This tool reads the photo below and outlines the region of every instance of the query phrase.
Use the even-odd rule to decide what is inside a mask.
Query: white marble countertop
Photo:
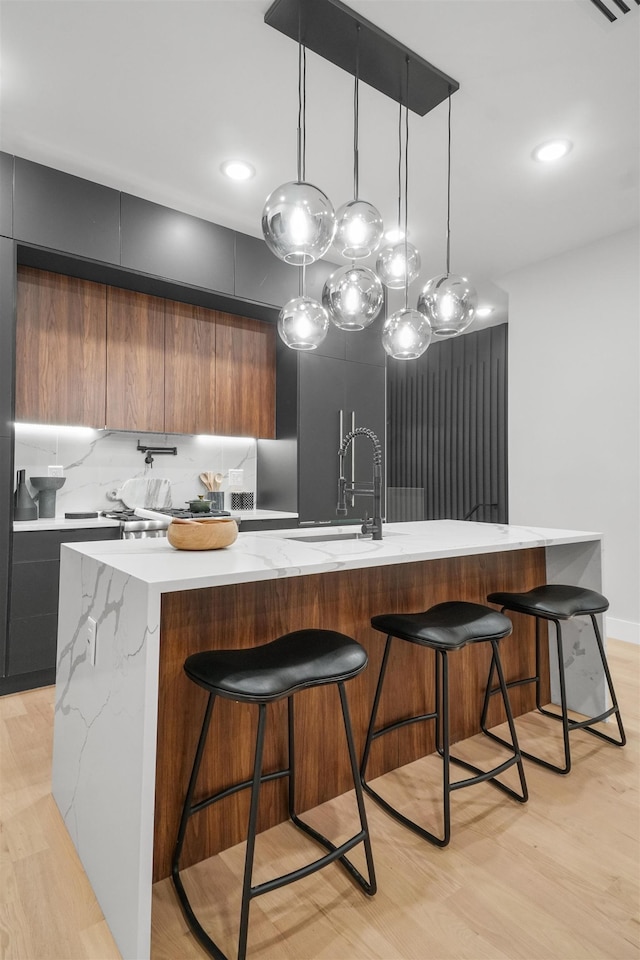
[[[74,529],[91,529],[105,527],[116,527],[120,525],[118,520],[110,519],[100,516],[96,518],[73,519],[75,520],[66,519],[63,517],[47,518],[28,521],[14,521],[13,526],[14,532],[24,532],[54,530],[61,532]]]
[[[368,539],[307,542],[300,538],[355,532],[354,526],[268,531],[240,533],[235,543],[224,549],[208,551],[177,551],[164,539],[105,541],[67,545],[64,549],[73,550],[93,559],[111,569],[165,592],[320,573],[442,558],[601,540],[600,533],[447,520],[385,524],[381,542]]]
[[[73,529],[108,527],[118,526],[120,521],[103,517],[70,520],[62,516],[53,518],[46,518],[28,521],[14,521],[13,526],[14,532],[22,532],[52,530],[61,531]],[[294,513],[260,509],[255,509],[244,511],[233,511],[232,516],[241,520],[252,521],[291,519],[297,518],[298,514]]]
[[[230,511],[231,515],[241,520],[252,521],[269,520],[292,519],[297,519],[298,514],[293,512],[287,512],[256,508],[252,510],[240,511]]]

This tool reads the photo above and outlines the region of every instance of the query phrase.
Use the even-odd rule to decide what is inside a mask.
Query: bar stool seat
[[[624,746],[626,740],[620,712],[600,632],[595,615],[608,609],[609,603],[606,597],[596,591],[572,585],[556,584],[545,584],[523,592],[495,592],[488,595],[487,600],[507,610],[536,617],[536,663],[534,676],[507,681],[507,688],[535,682],[536,696],[536,708],[539,713],[562,723],[564,755],[564,765],[555,764],[529,752],[521,751],[524,757],[559,774],[568,774],[571,769],[571,756],[569,734],[572,730],[583,729],[592,735],[618,746]],[[578,616],[590,616],[595,638],[608,688],[612,706],[596,716],[577,721],[569,718],[568,713],[562,634],[560,622],[570,620]],[[541,620],[552,621],[555,625],[560,693],[560,714],[549,710],[541,704],[540,663],[542,637],[541,630]],[[498,742],[504,742],[498,736],[486,729],[486,718],[490,697],[500,689],[492,687],[495,665],[492,659],[487,684],[482,719],[483,732]],[[593,728],[594,724],[605,720],[612,715],[616,715],[619,738],[615,738]]]
[[[490,782],[519,802],[526,802],[528,795],[524,771],[507,691],[502,671],[498,643],[512,632],[512,625],[508,618],[484,605],[461,601],[451,601],[436,605],[421,613],[380,614],[370,620],[373,628],[387,635],[361,766],[361,775],[365,791],[393,817],[423,838],[439,846],[446,846],[450,840],[450,795],[453,791],[482,782]],[[486,772],[450,753],[448,653],[459,650],[469,643],[489,642],[492,648],[492,663],[496,662],[512,743],[508,745],[510,755],[506,760]],[[436,750],[443,759],[443,829],[441,837],[426,829],[400,812],[366,782],[366,772],[372,743],[375,739],[409,724],[429,720],[435,721]],[[407,641],[433,650],[435,661],[434,694],[434,711],[395,722],[376,731],[375,726],[393,639]],[[520,793],[498,780],[498,775],[517,764],[520,782]],[[468,769],[474,776],[450,783],[450,762]]]
[[[189,678],[208,692],[209,696],[181,817],[172,863],[172,879],[189,926],[203,947],[218,960],[226,960],[225,955],[196,918],[181,880],[179,863],[189,818],[221,799],[248,787],[251,793],[237,959],[244,960],[246,953],[250,904],[252,899],[313,873],[337,860],[369,896],[376,893],[376,881],[368,827],[344,683],[361,673],[367,665],[367,653],[354,639],[340,633],[319,629],[308,629],[287,634],[264,645],[246,649],[231,649],[201,652],[187,658],[183,668]],[[361,830],[338,846],[299,818],[295,806],[294,695],[302,690],[333,683],[338,687]],[[205,747],[216,697],[257,705],[258,724],[252,777],[195,803],[192,800]],[[262,782],[288,778],[288,814],[294,825],[318,842],[328,852],[316,860],[286,874],[252,887],[252,876],[260,787]],[[288,763],[285,769],[267,773],[262,771],[267,705],[286,697],[288,701]],[[368,874],[368,881],[345,855],[361,842],[364,848]]]

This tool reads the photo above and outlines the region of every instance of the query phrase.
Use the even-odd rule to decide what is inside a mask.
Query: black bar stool
[[[528,752],[521,751],[524,757],[560,774],[568,774],[571,769],[571,758],[569,736],[570,731],[580,729],[615,745],[622,746],[627,742],[601,636],[595,615],[608,610],[609,602],[605,597],[596,591],[569,585],[546,584],[522,593],[496,592],[487,596],[488,601],[502,607],[502,611],[508,610],[536,617],[536,655],[534,676],[507,682],[507,688],[535,682],[537,710],[545,716],[562,722],[564,752],[564,766],[556,765]],[[562,636],[560,622],[586,615],[590,616],[611,700],[612,706],[599,715],[580,721],[571,720],[568,715]],[[542,638],[541,620],[551,621],[555,624],[560,692],[560,714],[545,709],[541,703],[540,678],[540,658]],[[482,720],[482,731],[499,742],[503,742],[499,737],[486,729],[485,723],[490,698],[499,688],[492,689],[495,664],[492,659],[487,685]],[[617,720],[619,740],[592,728],[593,724],[602,721],[615,714]]]
[[[439,604],[422,613],[381,615],[371,619],[372,627],[387,635],[361,766],[361,774],[365,791],[393,817],[425,839],[441,847],[447,846],[450,839],[450,796],[453,791],[485,781],[490,782],[519,802],[526,802],[528,795],[525,776],[498,648],[499,640],[511,634],[512,626],[508,618],[481,604],[454,601]],[[496,664],[504,705],[513,743],[507,745],[512,754],[507,760],[487,772],[450,754],[448,662],[448,653],[477,642],[490,642],[493,652],[492,661]],[[435,720],[436,749],[443,760],[443,815],[444,831],[441,837],[425,829],[401,813],[364,781],[372,742],[383,735],[407,725],[424,720]],[[424,646],[434,650],[435,666],[434,690],[435,710],[431,712],[399,721],[375,731],[375,724],[393,638]],[[514,764],[518,766],[521,795],[495,778]],[[453,761],[475,775],[452,783],[450,779],[450,765]]]
[[[361,673],[367,665],[367,653],[356,641],[342,634],[328,630],[310,629],[287,634],[267,644],[248,649],[211,651],[194,654],[185,661],[184,668],[188,677],[207,691],[209,696],[180,822],[172,863],[172,878],[187,921],[202,946],[217,960],[226,960],[225,955],[201,926],[190,904],[180,877],[179,861],[189,818],[212,804],[245,788],[252,788],[241,906],[238,960],[245,960],[250,903],[253,898],[307,876],[336,860],[342,864],[354,880],[371,896],[376,892],[376,882],[368,828],[344,683]],[[304,689],[334,683],[338,686],[361,829],[353,837],[337,846],[299,818],[295,811],[294,694]],[[192,801],[216,697],[258,705],[259,710],[253,774],[251,779],[241,782],[196,803]],[[260,788],[263,782],[288,777],[288,812],[292,822],[329,852],[313,862],[286,874],[255,886],[251,886]],[[267,704],[288,697],[288,767],[263,775],[262,768]],[[364,845],[369,879],[365,879],[345,855],[361,841]]]

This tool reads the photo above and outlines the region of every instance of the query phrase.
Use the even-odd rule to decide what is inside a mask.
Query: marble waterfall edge
[[[153,844],[153,816],[142,813],[153,809],[155,786],[155,763],[156,713],[147,708],[157,702],[159,603],[152,600],[148,586],[99,562],[64,548],[61,566],[61,595],[67,599],[60,607],[52,782],[53,795],[105,916],[109,918],[112,932],[124,957],[149,957]],[[87,618],[96,620],[96,664],[92,667],[87,640]],[[95,812],[101,810],[101,828],[96,830]]]

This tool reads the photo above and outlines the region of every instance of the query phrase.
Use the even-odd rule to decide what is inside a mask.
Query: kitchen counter
[[[87,529],[119,525],[119,520],[102,517],[70,520],[60,516],[53,518],[45,518],[29,521],[13,521],[13,532],[43,531],[44,530]],[[241,522],[260,522],[296,519],[298,515],[293,513],[269,510],[255,509],[244,511],[235,511],[231,514]]]
[[[357,749],[362,745],[384,639],[370,628],[369,620],[393,599],[394,609],[422,609],[445,598],[483,601],[491,589],[527,589],[539,582],[574,583],[601,590],[601,539],[598,533],[452,521],[384,525],[383,541],[361,540],[305,541],[303,537],[328,535],[322,528],[244,533],[227,549],[204,552],[176,551],[163,539],[84,543],[62,546],[52,791],[123,958],[149,957],[152,882],[166,875],[179,807],[205,698],[185,677],[181,667],[186,655],[199,649],[254,645],[303,626],[326,626],[355,636],[367,649],[372,666],[348,685]],[[604,684],[592,682],[602,671],[580,640],[581,624],[567,623],[567,678],[572,708],[587,712],[604,702]],[[472,735],[456,711],[472,697],[475,704],[463,714],[479,718],[478,689],[486,669],[480,644],[459,652],[461,685],[451,696],[454,739]],[[432,741],[413,728],[385,757],[372,758],[372,777],[433,751]],[[406,643],[396,655],[403,679],[397,693],[405,710],[428,669],[421,649]],[[349,788],[339,765],[330,781],[318,770],[300,780],[300,809],[307,809]],[[528,618],[515,619],[513,636],[504,644],[505,667],[516,673],[532,647],[533,627]],[[225,719],[217,750],[222,776],[232,779],[243,754],[233,722]],[[323,744],[339,742],[333,707],[323,710],[324,687],[312,709],[322,711],[322,724],[307,721],[306,730],[322,730]],[[515,713],[532,709],[522,688],[514,688]],[[185,844],[186,863],[215,853],[220,846],[199,852]],[[94,657],[87,639],[88,616],[98,623]],[[199,834],[214,839],[221,834],[215,821]],[[274,823],[284,818],[280,797],[272,806]],[[353,526],[330,529],[333,534],[354,533]]]
[[[68,548],[105,567],[107,575],[119,574],[133,578],[161,593],[353,569],[451,557],[598,541],[601,535],[596,533],[444,520],[438,521],[384,524],[382,541],[328,539],[324,541],[307,542],[308,537],[336,537],[352,533],[359,528],[351,526],[241,533],[235,543],[223,550],[207,551],[177,551],[164,539],[98,542],[74,545]]]
[[[13,521],[13,527],[14,532],[27,532],[53,530],[59,531],[81,529],[90,529],[119,526],[119,521],[99,516],[96,518],[87,518],[70,520],[63,517],[45,518],[28,521]]]

